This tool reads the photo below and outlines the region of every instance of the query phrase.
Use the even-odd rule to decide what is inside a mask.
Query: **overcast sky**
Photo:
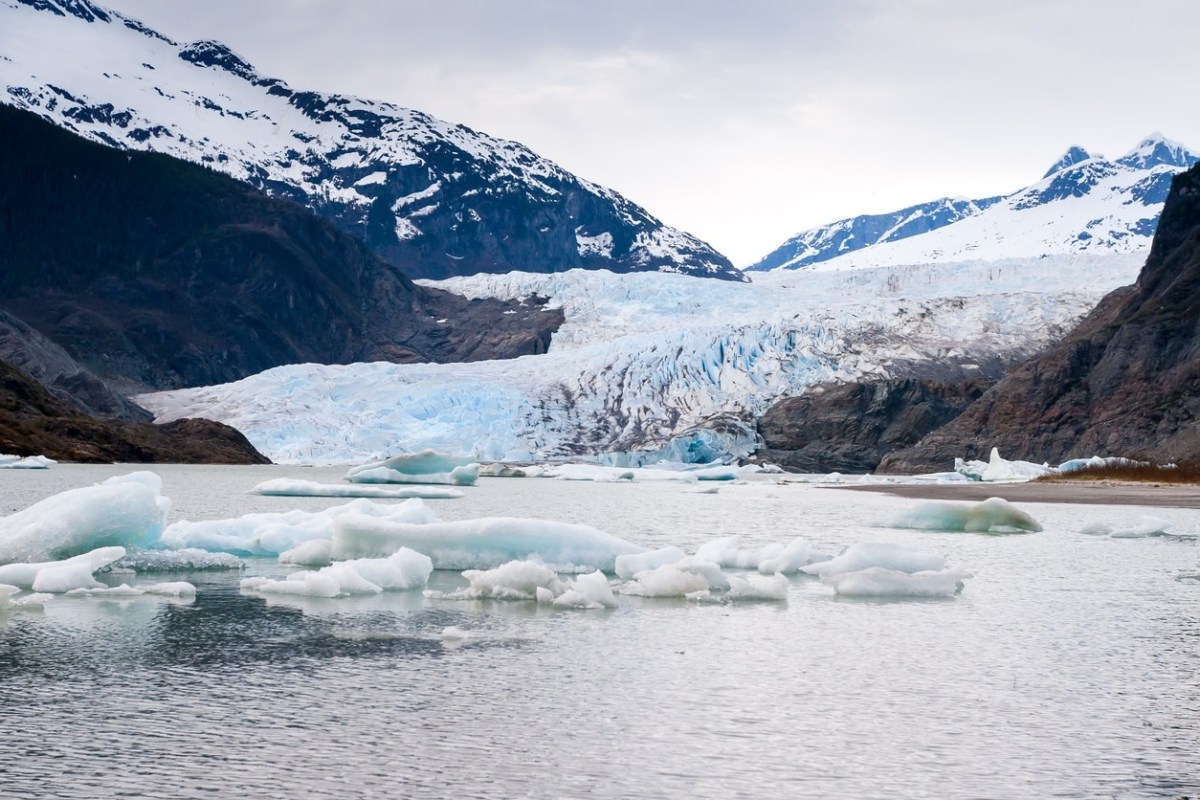
[[[743,267],[800,230],[855,214],[882,212],[947,195],[979,198],[1032,184],[1071,143],[1115,157],[1153,131],[1200,149],[1200,103],[1195,102],[1196,31],[1200,29],[1200,3],[1195,0],[738,0],[357,0],[99,0],[181,41],[212,37],[226,43],[260,70],[293,86],[386,100],[525,144],[576,174],[617,190],[666,222],[703,238]]]

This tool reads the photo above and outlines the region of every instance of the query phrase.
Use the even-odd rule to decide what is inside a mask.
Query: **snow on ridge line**
[[[440,282],[444,287],[520,297],[535,293],[550,296],[563,307],[567,319],[547,354],[506,361],[462,364],[358,364],[339,366],[299,365],[276,368],[230,384],[142,395],[136,399],[163,422],[189,416],[213,418],[236,427],[276,463],[358,464],[403,449],[466,453],[481,461],[533,461],[664,448],[688,430],[705,430],[716,419],[749,421],[775,400],[821,381],[887,376],[916,360],[969,362],[1029,354],[1059,337],[1111,289],[1132,281],[1142,260],[1134,255],[894,268],[837,273],[771,274],[755,285],[707,282],[677,276],[576,271],[548,276],[513,274]]]

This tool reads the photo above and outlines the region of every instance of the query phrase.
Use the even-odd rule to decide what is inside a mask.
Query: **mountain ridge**
[[[5,84],[6,101],[108,146],[163,152],[210,166],[271,193],[309,206],[346,231],[366,240],[374,252],[414,277],[439,278],[483,272],[554,272],[573,268],[671,272],[741,281],[747,280],[724,256],[689,234],[670,228],[618,193],[579,178],[523,146],[388,103],[293,89],[280,79],[260,75],[248,60],[210,38],[182,45],[141,23],[86,0],[3,0],[0,15],[8,36],[0,44],[0,78]]]
[[[1198,153],[1155,132],[1120,157],[1111,160],[1073,144],[1036,183],[1005,195],[979,199],[943,198],[892,212],[851,217],[801,232],[746,269],[750,273],[778,269],[829,268],[940,262],[970,259],[991,260],[1084,252],[1128,252],[1148,248],[1173,176],[1200,160]]]

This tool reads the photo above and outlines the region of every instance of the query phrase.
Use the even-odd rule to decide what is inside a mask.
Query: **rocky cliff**
[[[121,151],[91,143],[15,108],[0,105],[0,152],[21,155],[0,160],[0,308],[64,349],[83,368],[123,392],[222,383],[288,363],[453,361],[493,359],[543,352],[563,318],[534,297],[519,301],[472,300],[416,285],[360,242],[298,205],[273,198],[211,170],[160,154]],[[23,365],[36,373],[44,359],[34,355]],[[81,407],[99,413],[121,413],[85,403]]]
[[[887,453],[915,444],[922,436],[955,418],[994,381],[982,378],[951,382],[905,378],[878,382],[821,384],[809,388],[802,395],[785,399],[773,405],[758,422],[758,433],[764,443],[756,457],[796,472],[872,472]]]
[[[151,424],[95,419],[74,409],[50,394],[36,381],[7,362],[0,360],[0,453],[26,456],[45,455],[57,460],[80,462],[261,464],[269,462],[235,429],[211,420],[187,419],[160,426]]]
[[[1018,366],[957,418],[913,446],[885,457],[880,472],[900,472],[947,468],[955,456],[985,457],[993,445],[1007,458],[1054,462],[1091,455],[1122,456],[1168,461],[1200,459],[1200,166],[1174,178],[1147,261],[1134,285],[1112,292],[1062,343]]]

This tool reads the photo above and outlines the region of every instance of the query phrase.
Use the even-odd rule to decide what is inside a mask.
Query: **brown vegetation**
[[[1130,463],[1126,464],[1108,464],[1100,466],[1089,466],[1073,471],[1045,476],[1035,480],[1043,482],[1078,481],[1085,482],[1099,482],[1103,481],[1122,482],[1185,484],[1200,485],[1200,463],[1192,462],[1180,464]]]

